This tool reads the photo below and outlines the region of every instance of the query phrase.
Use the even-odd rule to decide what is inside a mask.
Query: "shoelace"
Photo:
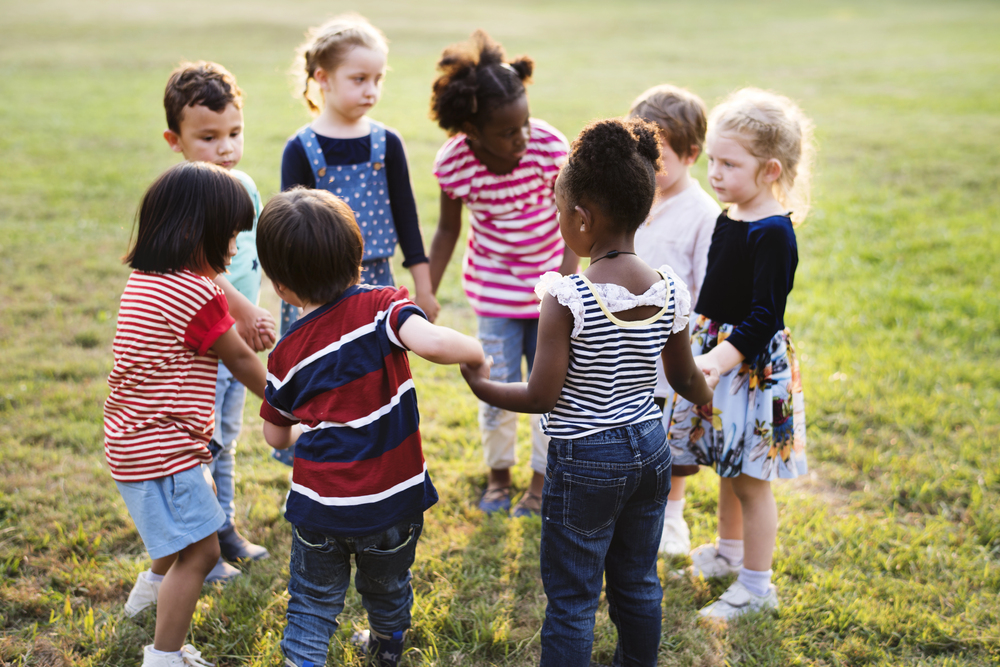
[[[201,652],[196,649],[193,645],[187,644],[182,647],[181,654],[184,664],[193,667],[215,667],[213,663],[208,662],[201,657]]]

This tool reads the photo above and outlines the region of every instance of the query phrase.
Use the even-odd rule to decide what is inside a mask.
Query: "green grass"
[[[811,476],[775,487],[782,517],[774,569],[784,605],[778,617],[750,617],[725,629],[697,623],[696,611],[729,583],[671,579],[667,572],[684,561],[661,564],[665,589],[662,665],[984,665],[1000,663],[1000,304],[995,294],[1000,284],[1000,73],[1000,6],[989,2],[686,3],[616,2],[407,3],[375,0],[359,8],[391,38],[390,73],[375,116],[400,130],[406,140],[426,241],[435,229],[437,189],[429,168],[444,136],[427,118],[429,87],[439,49],[483,26],[515,53],[537,59],[531,111],[572,136],[591,118],[624,113],[631,99],[648,86],[668,80],[689,87],[711,104],[742,84],[773,88],[796,99],[817,124],[819,149],[812,215],[799,231],[800,265],[786,318],[803,353]],[[285,74],[304,29],[345,8],[324,3],[83,3],[0,0],[0,496],[0,662],[20,665],[133,665],[154,631],[151,612],[126,620],[121,606],[146,555],[103,461],[101,416],[118,300],[128,272],[121,264],[138,199],[152,178],[177,160],[163,142],[162,88],[169,70],[182,58],[219,60],[235,73],[247,94],[245,170],[255,178],[265,199],[276,192],[283,141],[309,119]],[[414,571],[416,596],[408,665],[530,665],[537,660],[544,599],[538,569],[539,522],[486,519],[474,507],[484,477],[473,400],[456,371],[414,360],[426,453],[442,501],[429,512]],[[271,461],[259,430],[259,400],[250,398],[240,445],[237,490],[239,522],[274,554],[228,587],[205,587],[190,636],[210,660],[222,664],[279,664],[290,532],[278,509],[288,484],[286,469]],[[715,478],[708,470],[691,480],[688,512],[696,544],[714,536]],[[457,255],[441,291],[442,322],[470,332],[475,325],[457,281]],[[330,662],[353,664],[343,642],[365,619],[358,597],[350,596]],[[602,608],[597,618],[595,660],[610,662],[616,635]],[[526,463],[514,472],[520,489],[529,481]],[[527,423],[522,423],[521,459],[527,461]],[[264,304],[275,311],[276,297],[265,289]]]

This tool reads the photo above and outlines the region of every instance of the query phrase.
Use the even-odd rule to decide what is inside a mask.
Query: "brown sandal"
[[[542,497],[527,491],[517,503],[514,507],[512,513],[512,517],[523,517],[540,516],[542,508]]]

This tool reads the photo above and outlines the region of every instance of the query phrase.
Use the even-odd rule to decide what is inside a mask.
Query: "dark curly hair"
[[[560,184],[570,208],[583,203],[597,207],[621,229],[630,232],[636,230],[646,218],[653,202],[656,190],[655,175],[661,165],[657,126],[639,119],[624,120],[616,118],[590,122],[572,144],[568,160],[560,175]]]
[[[433,84],[430,117],[451,135],[458,133],[465,122],[470,122],[477,127],[482,127],[493,112],[525,94],[525,84],[530,83],[534,65],[533,60],[525,55],[507,63],[504,48],[483,30],[476,30],[469,41],[450,45],[444,49],[437,66],[441,73]]]

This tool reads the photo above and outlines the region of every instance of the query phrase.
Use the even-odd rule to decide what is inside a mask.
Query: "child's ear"
[[[780,178],[782,171],[782,166],[779,160],[772,158],[765,163],[763,172],[765,182],[772,183],[776,181]]]
[[[317,83],[321,89],[325,91],[327,89],[329,82],[329,78],[328,74],[325,69],[321,67],[317,67],[314,72],[312,77]]]
[[[701,153],[701,149],[695,144],[692,144],[689,149],[688,153],[681,161],[684,166],[689,167],[693,165],[697,160]]]
[[[163,136],[172,150],[177,153],[182,153],[183,149],[180,143],[180,136],[172,130],[168,129],[164,131]]]
[[[469,139],[474,142],[478,142],[480,138],[479,132],[477,127],[473,123],[466,121],[461,125],[461,131],[466,134]]]
[[[586,233],[591,231],[593,222],[591,214],[588,208],[578,205],[573,208],[580,216],[581,227],[580,231]]]

